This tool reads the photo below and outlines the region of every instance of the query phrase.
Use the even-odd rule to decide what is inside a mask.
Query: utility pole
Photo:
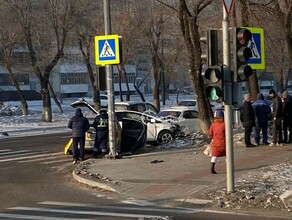
[[[107,86],[108,104],[109,127],[109,156],[115,158],[116,156],[116,152],[115,133],[115,117],[114,96],[114,92],[113,73],[113,69],[112,65],[106,65]],[[105,0],[103,1],[104,7],[104,17],[105,31],[105,35],[110,35],[111,33],[111,26],[110,5],[110,0]]]
[[[233,137],[232,118],[233,113],[232,104],[232,82],[233,80],[231,72],[230,61],[230,33],[229,29],[230,25],[229,17],[224,6],[223,9],[222,33],[223,43],[223,62],[224,82],[224,86],[223,91],[225,99],[224,98],[225,126],[226,150],[226,162],[227,184],[227,192],[235,192],[234,173],[234,160]]]

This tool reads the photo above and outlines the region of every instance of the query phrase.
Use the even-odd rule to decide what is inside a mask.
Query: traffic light
[[[234,29],[233,27],[233,39],[234,49],[233,53],[234,59],[234,82],[238,82],[245,81],[247,80],[249,76],[251,76],[253,72],[252,68],[247,64],[247,60],[251,57],[252,57],[252,52],[250,48],[248,46],[249,41],[251,40],[252,36],[251,32],[248,29],[244,28],[235,27]]]
[[[211,67],[207,67],[204,72],[203,70],[202,76],[207,80],[207,86],[205,90],[205,93],[208,98],[213,101],[217,101],[222,98],[223,98],[223,74],[222,67],[218,66],[209,66]]]
[[[200,41],[205,44],[206,44],[206,49],[204,53],[202,53],[201,58],[201,60],[206,62],[208,66],[213,66],[218,64],[218,31],[216,30],[207,30],[206,33],[206,35],[200,38]]]

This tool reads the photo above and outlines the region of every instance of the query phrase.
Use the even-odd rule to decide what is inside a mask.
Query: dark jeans
[[[246,127],[245,128],[245,144],[246,146],[251,145],[251,138],[252,126],[248,126]]]
[[[283,142],[290,142],[291,144],[292,138],[292,123],[289,121],[292,119],[285,120],[284,118],[283,123],[283,132],[284,138]],[[288,129],[289,131],[289,138],[288,135]]]
[[[84,151],[85,141],[85,137],[73,137],[73,157],[75,160],[79,160],[79,158],[83,160],[84,158]],[[78,143],[79,145],[79,150],[78,147]]]
[[[274,144],[278,143],[282,143],[282,128],[281,123],[282,119],[280,118],[276,118],[276,120],[273,119],[273,142]]]
[[[266,144],[268,140],[268,122],[258,122],[257,124],[256,122],[255,133],[255,142],[259,144],[260,142],[261,136],[260,138],[260,133],[262,130],[263,142],[265,144]]]
[[[97,154],[99,150],[100,151],[104,153],[107,152],[108,133],[109,132],[105,131],[100,130],[102,131],[97,131],[96,134],[94,146],[93,153],[94,156],[98,155]]]

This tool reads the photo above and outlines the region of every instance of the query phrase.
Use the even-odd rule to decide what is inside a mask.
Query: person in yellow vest
[[[99,153],[101,153],[103,157],[108,151],[108,117],[107,110],[101,108],[100,113],[95,119],[92,125],[91,125],[96,131],[95,141],[93,151],[93,157],[96,158]]]

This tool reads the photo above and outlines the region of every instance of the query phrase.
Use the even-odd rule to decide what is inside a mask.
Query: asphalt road
[[[162,207],[155,204],[148,204],[147,201],[135,201],[124,198],[112,193],[86,187],[74,181],[71,174],[74,167],[72,163],[72,156],[63,154],[63,147],[70,137],[70,133],[58,133],[54,134],[45,134],[36,136],[14,137],[0,138],[0,219],[48,219],[52,220],[79,219],[150,219],[163,220],[172,219],[248,219],[262,219],[259,217],[252,217],[248,215],[242,215],[231,213],[222,213],[214,211],[202,211],[201,207],[179,207],[175,205],[172,207]]]

